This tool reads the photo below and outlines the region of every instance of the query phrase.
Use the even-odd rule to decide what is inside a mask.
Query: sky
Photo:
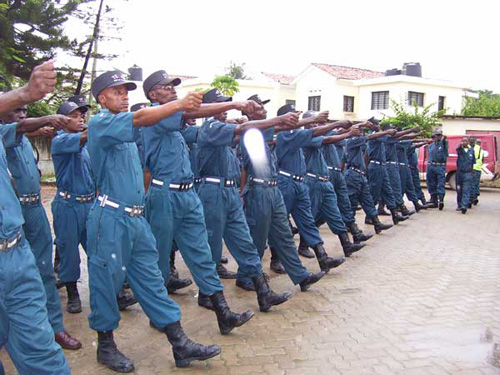
[[[332,0],[283,1],[199,0],[171,1],[159,0],[104,0],[110,5],[115,7],[114,14],[124,26],[119,33],[121,40],[100,43],[100,51],[118,53],[121,57],[111,62],[99,62],[98,69],[118,68],[124,70],[136,63],[143,68],[145,76],[161,68],[172,74],[211,77],[215,74],[221,74],[231,61],[246,64],[247,73],[265,72],[298,75],[312,62],[326,63],[384,71],[393,68],[401,68],[404,62],[421,62],[424,77],[451,81],[473,89],[487,89],[500,92],[500,52],[498,48],[500,1],[496,0],[432,0],[397,1],[389,0],[368,1],[350,0],[340,2]]]

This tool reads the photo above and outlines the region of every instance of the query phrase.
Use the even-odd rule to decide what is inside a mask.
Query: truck
[[[493,134],[467,134],[467,136],[473,136],[481,140],[481,146],[485,153],[484,163],[482,168],[481,181],[492,181],[500,177],[500,166],[498,150],[498,143],[497,136]],[[464,136],[462,135],[447,135],[449,151],[448,149],[449,156],[446,165],[446,181],[451,189],[456,190],[456,172],[457,168],[456,164],[457,158],[457,154],[456,150]],[[418,167],[421,180],[426,181],[426,175],[428,156],[428,146],[427,145],[418,149]]]

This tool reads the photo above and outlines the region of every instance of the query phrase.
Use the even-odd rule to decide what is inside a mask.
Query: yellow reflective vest
[[[482,150],[481,146],[476,144],[474,147],[474,154],[476,161],[475,165],[474,163],[473,169],[477,171],[481,171],[482,169],[484,157],[484,151]]]

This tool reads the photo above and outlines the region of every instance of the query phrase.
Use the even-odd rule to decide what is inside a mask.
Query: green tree
[[[417,126],[425,132],[424,137],[430,137],[434,128],[441,124],[440,119],[443,114],[447,111],[445,109],[435,112],[431,112],[431,108],[434,104],[421,108],[415,102],[411,111],[407,109],[406,103],[399,103],[391,99],[391,108],[394,112],[393,116],[384,116],[384,118],[381,122],[381,124],[389,124],[394,127],[400,129],[408,129]]]
[[[462,112],[461,114],[465,116],[475,116],[500,117],[500,95],[488,90],[480,90],[478,99],[470,97],[465,97],[463,103]]]
[[[240,79],[244,80],[249,78],[244,74],[245,65],[247,64],[243,63],[239,64],[232,61],[231,60],[229,67],[226,68],[226,74],[231,77],[235,79]]]
[[[239,92],[239,85],[237,81],[232,77],[228,75],[221,75],[223,76],[218,76],[214,78],[213,82],[211,83],[211,87],[216,88],[225,96],[233,97],[235,93]]]

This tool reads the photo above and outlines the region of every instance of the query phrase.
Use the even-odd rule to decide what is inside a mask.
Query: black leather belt
[[[357,168],[353,167],[349,167],[349,169],[354,171],[363,175],[365,175],[365,172]]]
[[[390,161],[385,162],[388,164],[394,165],[398,165],[398,162]]]
[[[23,195],[19,196],[19,200],[22,205],[36,204],[40,202],[40,194],[31,194],[27,195]]]
[[[380,165],[384,165],[385,163],[386,162],[382,162],[375,160],[370,160],[370,163]]]
[[[333,167],[328,166],[327,168],[330,170],[339,171],[337,172],[342,172],[342,169],[341,168]]]
[[[321,176],[314,174],[310,173],[306,173],[307,176],[318,180],[323,182],[327,182],[329,181],[329,177],[327,176]]]
[[[67,192],[58,191],[58,195],[60,196],[65,200],[76,201],[80,203],[86,203],[91,202],[94,200],[95,196],[94,194],[84,195],[77,195]]]
[[[8,239],[0,240],[0,252],[6,252],[13,248],[20,243],[22,236],[21,237],[21,232],[18,232],[15,236],[10,239]]]

